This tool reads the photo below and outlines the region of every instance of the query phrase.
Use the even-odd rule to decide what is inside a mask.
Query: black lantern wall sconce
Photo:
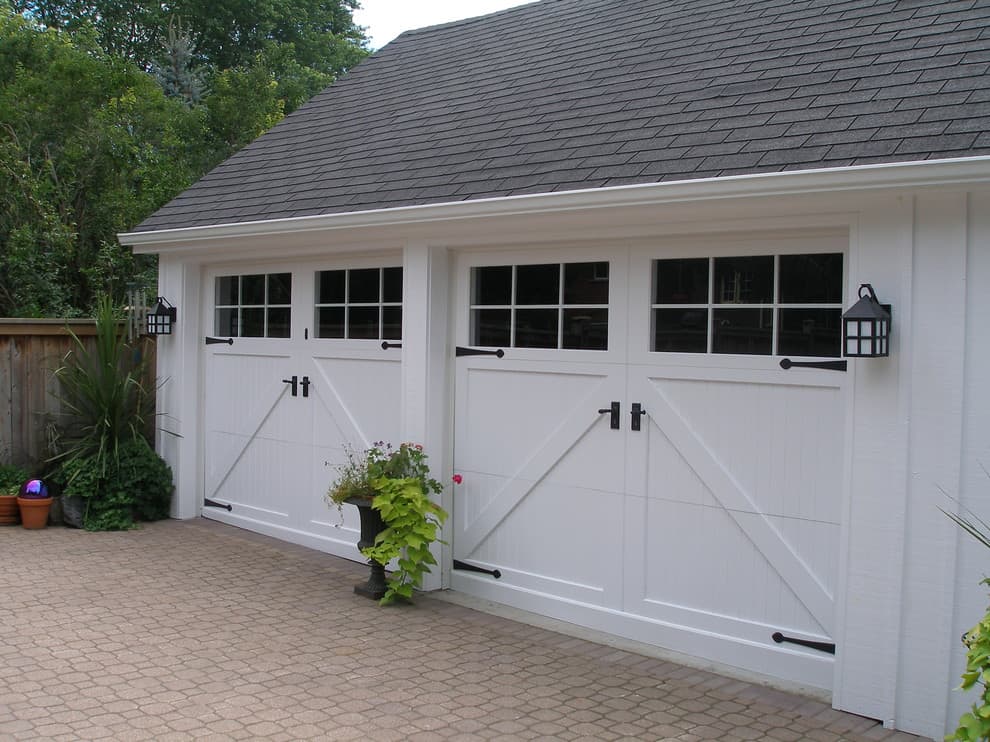
[[[163,297],[156,297],[155,306],[146,316],[146,331],[148,335],[170,335],[177,316],[177,309],[173,306]]]
[[[889,357],[889,345],[891,314],[891,306],[879,303],[871,284],[861,284],[859,291],[859,300],[847,311],[843,314],[843,330],[844,356],[849,357]]]

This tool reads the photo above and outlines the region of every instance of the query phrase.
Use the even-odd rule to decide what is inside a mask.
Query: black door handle
[[[641,417],[646,414],[646,410],[642,407],[641,403],[633,403],[631,411],[632,421],[631,426],[631,430],[636,431],[641,431]]]
[[[289,379],[282,379],[283,383],[291,384],[291,394],[293,397],[297,397],[298,378],[295,374]]]
[[[308,376],[303,376],[301,382],[303,393],[303,398],[308,398],[308,393],[309,387],[311,383]]]
[[[620,403],[616,401],[611,402],[610,408],[605,408],[597,410],[599,414],[610,414],[610,429],[617,430],[620,428]]]

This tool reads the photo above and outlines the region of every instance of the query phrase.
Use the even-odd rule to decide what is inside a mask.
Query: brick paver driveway
[[[156,523],[130,533],[94,534],[60,528],[32,531],[14,527],[0,528],[0,627],[0,739],[114,740],[254,739],[285,740],[582,739],[773,740],[915,739],[885,731],[873,721],[833,711],[824,704],[484,614],[443,600],[420,595],[415,605],[384,609],[350,592],[367,570],[360,565],[203,520]]]

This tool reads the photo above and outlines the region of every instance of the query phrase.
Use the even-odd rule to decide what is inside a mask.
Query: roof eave
[[[487,217],[505,217],[578,210],[666,204],[683,202],[847,191],[990,183],[990,156],[973,157],[756,174],[532,194],[333,214],[118,234],[119,241],[139,253],[164,253],[215,240],[308,232],[445,222]]]

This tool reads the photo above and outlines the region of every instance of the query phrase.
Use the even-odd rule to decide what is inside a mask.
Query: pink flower
[[[456,484],[461,484],[463,480],[463,477],[459,474],[454,474],[452,478],[452,481]]]

